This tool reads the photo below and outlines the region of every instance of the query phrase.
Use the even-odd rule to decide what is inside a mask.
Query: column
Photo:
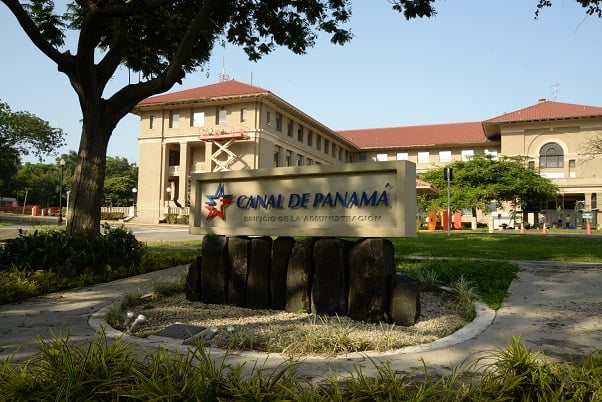
[[[182,142],[184,143],[180,143],[180,156],[179,165],[180,169],[179,174],[179,181],[177,198],[179,202],[183,207],[187,207],[188,182],[188,178],[190,170],[189,161],[189,147],[187,142]]]
[[[205,144],[205,171],[208,172],[212,172],[213,170],[213,162],[211,158],[212,155],[214,151],[213,150],[213,143],[210,141],[206,141]]]

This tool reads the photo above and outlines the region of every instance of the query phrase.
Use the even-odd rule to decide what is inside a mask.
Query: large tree
[[[9,187],[9,182],[19,169],[22,157],[31,154],[38,157],[55,152],[64,142],[64,133],[60,129],[51,127],[48,122],[43,120],[36,116],[24,111],[13,112],[9,105],[0,101],[0,193],[7,195],[15,193]]]
[[[514,211],[532,211],[541,209],[556,197],[558,189],[549,179],[542,177],[535,171],[526,167],[521,157],[508,157],[495,160],[490,156],[476,154],[468,161],[456,161],[446,166],[452,169],[453,177],[450,188],[451,210],[458,210],[470,208],[475,216],[477,209],[489,212],[491,202],[495,202],[499,205],[504,202],[510,202]],[[420,175],[421,178],[431,183],[440,190],[438,194],[424,194],[419,196],[419,205],[426,210],[447,210],[447,182],[444,177],[443,167],[438,167]]]
[[[312,47],[319,32],[330,34],[332,43],[343,44],[351,39],[350,30],[345,27],[351,15],[350,0],[77,0],[69,4],[67,12],[61,15],[57,14],[52,0],[30,0],[22,4],[17,0],[2,0],[14,15],[33,44],[55,63],[60,71],[66,75],[78,97],[82,112],[82,133],[72,191],[67,232],[95,236],[100,232],[100,209],[108,143],[114,127],[136,104],[147,97],[167,91],[187,74],[206,64],[215,43],[228,42],[242,47],[251,60],[257,60],[274,50],[278,46],[283,46],[301,55]],[[408,18],[429,17],[435,14],[434,0],[389,0],[393,8]],[[122,63],[145,78],[139,83],[127,85],[112,94],[105,93],[106,85]],[[64,49],[64,38],[68,29],[78,32],[77,46],[73,51]],[[577,0],[583,5],[597,5],[598,1]],[[546,1],[540,1],[542,7],[548,5]]]

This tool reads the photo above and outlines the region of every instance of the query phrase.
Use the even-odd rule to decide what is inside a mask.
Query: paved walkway
[[[434,343],[383,353],[357,353],[334,358],[307,357],[302,359],[296,370],[302,377],[321,378],[329,374],[347,375],[359,367],[365,375],[375,374],[374,365],[387,362],[391,368],[404,373],[423,370],[423,361],[434,373],[447,373],[450,369],[496,348],[503,348],[513,336],[520,336],[530,350],[544,352],[547,357],[569,360],[602,349],[602,264],[591,264],[517,261],[521,268],[516,280],[511,284],[509,297],[496,314],[486,308],[480,308],[478,319],[458,333]],[[106,326],[103,317],[110,305],[127,293],[150,291],[152,282],[184,274],[187,267],[176,267],[170,269],[120,280],[114,282],[32,298],[22,303],[0,306],[0,359],[5,359],[12,355],[18,361],[37,350],[38,336],[45,337],[55,334],[69,334],[73,341],[89,340],[98,330],[105,329],[108,336],[117,337],[123,334]],[[225,355],[223,350],[211,350],[212,355],[233,364],[245,363],[249,369],[255,365],[267,368],[274,367],[289,359],[276,354],[238,352]],[[162,346],[185,351],[186,347],[177,341],[166,338],[152,337],[145,339],[126,337],[131,342],[142,347]]]

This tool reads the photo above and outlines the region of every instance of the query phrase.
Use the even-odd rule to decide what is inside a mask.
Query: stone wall
[[[247,308],[285,310],[291,312],[303,311],[321,315],[345,315],[358,321],[394,323],[398,325],[410,326],[416,322],[420,313],[420,295],[418,283],[410,277],[396,273],[393,244],[385,239],[363,239],[353,242],[337,238],[307,238],[297,241],[290,237],[280,237],[274,240],[268,237],[231,237],[208,235],[203,240],[200,256],[191,263],[188,273],[186,295],[189,300],[213,304],[228,304]]]

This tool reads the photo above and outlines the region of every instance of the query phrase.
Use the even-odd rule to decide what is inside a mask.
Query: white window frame
[[[387,161],[388,159],[388,154],[386,153],[377,153],[376,158],[377,161],[382,162]]]
[[[191,124],[192,122],[192,127],[204,127],[204,123],[205,113],[201,111],[193,111],[192,115],[192,119]]]
[[[498,152],[497,150],[493,150],[485,149],[485,155],[490,155],[492,158],[492,160],[497,160],[498,158]]]
[[[217,125],[226,125],[227,121],[227,114],[228,114],[226,109],[219,109],[217,112]]]
[[[429,163],[430,161],[430,152],[428,151],[419,151],[417,154],[417,162],[420,163]]]
[[[461,153],[461,160],[464,161],[471,161],[474,156],[474,150],[462,150]]]
[[[451,162],[452,160],[452,152],[449,150],[445,150],[447,151],[440,151],[439,154],[439,162],[446,163]]]
[[[396,156],[396,160],[409,160],[409,154],[406,152],[398,152]]]
[[[176,129],[180,128],[179,127],[179,112],[171,111],[169,117],[169,128]]]

